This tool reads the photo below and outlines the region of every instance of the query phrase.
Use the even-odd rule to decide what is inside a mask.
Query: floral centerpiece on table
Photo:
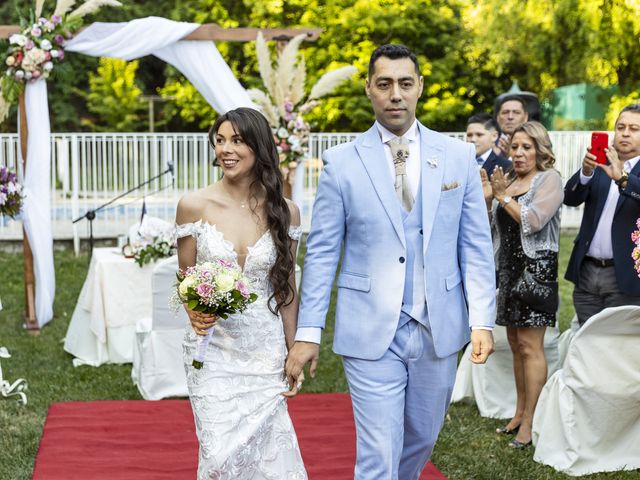
[[[163,258],[170,257],[176,253],[176,245],[171,237],[164,235],[160,235],[150,238],[145,238],[136,243],[131,245],[133,257],[134,261],[141,267],[153,261]]]
[[[178,281],[177,292],[172,302],[176,307],[185,303],[189,309],[225,319],[232,314],[243,311],[259,297],[250,291],[250,283],[243,275],[239,266],[225,260],[219,259],[213,262],[205,262],[194,266],[188,267],[185,271],[179,270],[177,274]],[[192,365],[197,369],[202,368],[207,348],[211,338],[213,327],[210,327],[206,335],[198,336],[196,351]]]
[[[60,73],[59,63],[65,58],[64,48],[67,42],[82,25],[84,16],[94,12],[103,6],[122,6],[118,0],[88,0],[76,9],[68,13],[77,0],[58,0],[53,14],[49,17],[41,16],[45,0],[36,0],[35,9],[30,11],[27,17],[20,17],[21,32],[10,36],[8,48],[4,52],[0,51],[1,66],[5,67],[0,84],[0,122],[6,118],[11,104],[16,102],[24,90],[26,82],[49,78],[54,72],[54,68]]]
[[[634,242],[635,246],[631,254],[631,256],[634,262],[634,267],[639,277],[640,277],[640,218],[637,218],[636,224],[637,230],[633,231],[631,235],[631,240]]]
[[[5,166],[0,166],[0,214],[14,218],[21,210],[23,197],[22,192],[23,189],[21,184],[17,181],[17,175]]]
[[[325,73],[311,89],[309,95],[305,94],[306,68],[304,57],[299,52],[300,45],[305,38],[304,34],[295,37],[278,53],[275,68],[271,60],[271,53],[262,34],[259,32],[256,41],[257,58],[261,77],[265,90],[249,89],[248,93],[255,104],[260,108],[272,127],[279,153],[281,170],[290,185],[293,181],[293,174],[296,168],[307,152],[310,127],[303,116],[319,104],[319,99],[334,92],[339,85],[352,77],[357,70],[352,66],[345,66]]]

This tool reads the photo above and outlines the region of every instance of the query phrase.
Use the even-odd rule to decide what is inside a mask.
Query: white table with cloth
[[[141,267],[131,258],[125,258],[117,248],[95,248],[93,253],[88,273],[66,334],[64,349],[75,357],[73,361],[75,366],[82,365],[98,366],[105,363],[131,363],[133,359],[133,350],[136,334],[136,324],[139,319],[150,317],[152,309],[151,276],[155,264],[151,263]]]

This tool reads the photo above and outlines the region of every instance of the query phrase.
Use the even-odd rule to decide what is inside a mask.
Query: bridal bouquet
[[[22,204],[22,185],[18,182],[16,174],[12,172],[5,166],[0,166],[0,214],[8,216],[13,218],[20,212]]]
[[[639,277],[640,277],[640,218],[637,218],[636,225],[637,229],[631,235],[631,240],[634,242],[635,246],[632,252],[631,256],[634,262],[634,267]]]
[[[258,296],[250,291],[250,285],[239,267],[230,262],[220,259],[213,262],[205,262],[188,268],[184,271],[180,270],[177,273],[178,282],[176,299],[178,304],[186,304],[188,308],[195,311],[213,315],[225,319],[232,314],[244,311],[248,305],[254,302]],[[197,369],[202,368],[207,347],[211,338],[213,327],[208,330],[206,335],[198,336],[196,351],[192,365]]]

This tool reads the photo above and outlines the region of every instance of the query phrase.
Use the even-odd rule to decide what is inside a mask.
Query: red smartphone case
[[[607,132],[593,132],[591,138],[591,153],[596,156],[596,162],[604,165],[608,164],[608,159],[607,161],[605,150],[608,146],[609,138]]]

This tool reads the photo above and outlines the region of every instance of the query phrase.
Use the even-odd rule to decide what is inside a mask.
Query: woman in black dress
[[[483,174],[483,187],[492,218],[498,275],[497,324],[505,326],[514,361],[514,371],[517,393],[516,414],[505,427],[497,429],[497,433],[518,434],[508,445],[514,448],[524,448],[531,445],[531,433],[533,416],[538,397],[547,378],[547,364],[544,352],[544,337],[546,326],[555,326],[558,291],[557,282],[560,211],[563,199],[563,183],[559,174],[553,167],[555,160],[547,130],[537,122],[527,122],[515,130],[512,137],[510,154],[513,161],[513,168],[507,175],[498,167],[490,182]],[[544,286],[543,305],[525,297],[515,288],[523,278],[536,281],[535,287]]]

